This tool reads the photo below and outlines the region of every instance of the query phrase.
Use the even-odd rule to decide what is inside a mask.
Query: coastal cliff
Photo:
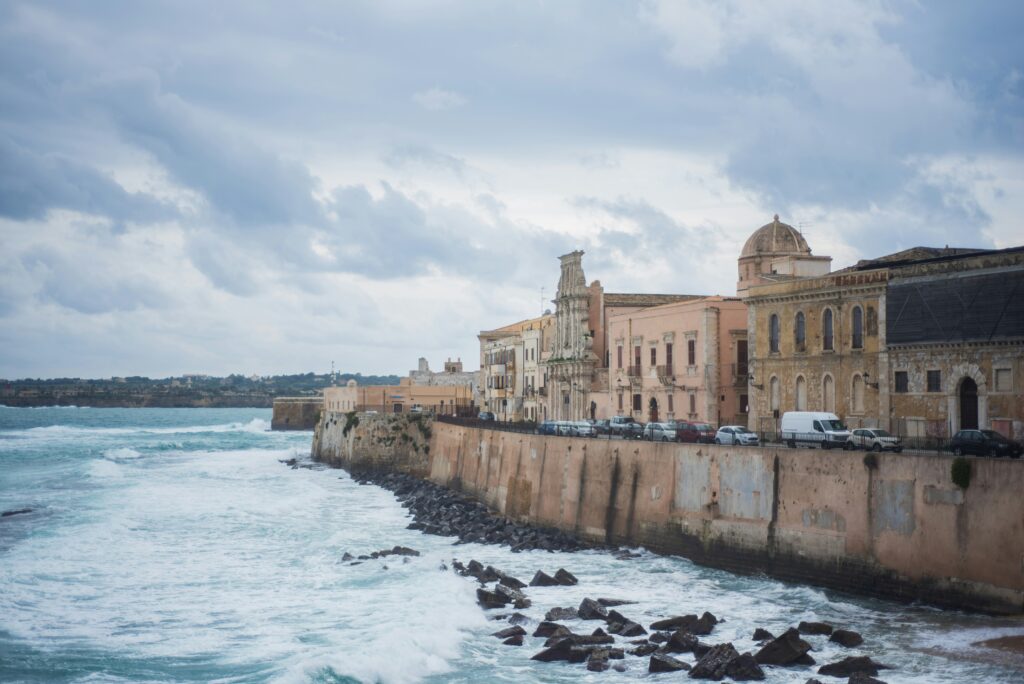
[[[971,483],[963,490],[950,480],[951,457],[785,449],[581,439],[502,432],[429,421],[426,417],[328,414],[316,428],[313,457],[350,469],[377,468],[415,474],[471,496],[513,520],[555,527],[602,543],[640,545],[739,573],[763,572],[779,578],[884,598],[1004,614],[1024,613],[1024,532],[1019,495],[1024,489],[1024,460],[971,459]]]

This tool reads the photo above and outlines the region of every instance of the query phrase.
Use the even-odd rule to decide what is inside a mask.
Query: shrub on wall
[[[970,461],[963,457],[957,457],[952,461],[951,470],[951,476],[953,483],[965,490],[969,486],[971,477],[971,468]]]
[[[355,410],[350,412],[346,413],[346,423],[343,429],[343,436],[347,437],[348,433],[354,428],[358,426],[359,422],[358,416],[357,416]]]

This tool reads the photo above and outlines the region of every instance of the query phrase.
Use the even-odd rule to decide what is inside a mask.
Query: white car
[[[586,437],[592,437],[596,436],[596,432],[592,424],[586,421],[575,421],[570,423],[570,434],[575,436]]]
[[[847,441],[847,448],[871,450],[877,452],[888,450],[900,453],[903,448],[900,438],[890,434],[886,430],[870,428],[859,428],[853,430]]]
[[[654,441],[676,441],[676,424],[672,422],[651,422],[644,427],[643,434],[643,439]]]
[[[760,443],[757,434],[742,426],[734,426],[721,426],[716,434],[715,441],[716,444],[732,444],[746,446],[756,446]]]

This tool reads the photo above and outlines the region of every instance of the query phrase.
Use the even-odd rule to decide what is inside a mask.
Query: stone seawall
[[[419,449],[380,440],[404,429],[416,437],[417,426],[395,427],[387,421],[409,421],[408,417],[375,416],[341,438],[346,413],[322,421],[314,441],[314,456],[347,467],[381,467],[412,473],[471,495],[509,518],[560,528],[599,542],[638,545],[740,573],[764,572],[778,578],[895,600],[917,600],[940,606],[1009,614],[1024,613],[1024,460],[971,459],[972,479],[966,491],[950,482],[950,457],[832,451],[753,448],[578,439],[510,433],[433,422]]]
[[[271,426],[271,430],[313,430],[319,419],[323,405],[322,397],[279,397],[274,399]]]
[[[387,414],[326,412],[315,427],[311,454],[314,459],[352,471],[380,469],[406,473],[425,478],[429,475],[432,431],[436,424],[426,414]]]

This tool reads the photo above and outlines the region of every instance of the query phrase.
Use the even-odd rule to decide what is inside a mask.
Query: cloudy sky
[[[558,283],[558,254],[582,247],[587,275],[611,291],[734,294],[736,257],[746,237],[775,214],[803,229],[815,253],[833,255],[835,267],[919,244],[998,247],[1024,244],[1024,6],[1019,1],[604,1],[373,0],[369,2],[12,2],[0,5],[0,377],[272,373],[341,370],[404,374],[422,354],[436,367],[450,354],[477,363],[477,332],[537,314]]]

